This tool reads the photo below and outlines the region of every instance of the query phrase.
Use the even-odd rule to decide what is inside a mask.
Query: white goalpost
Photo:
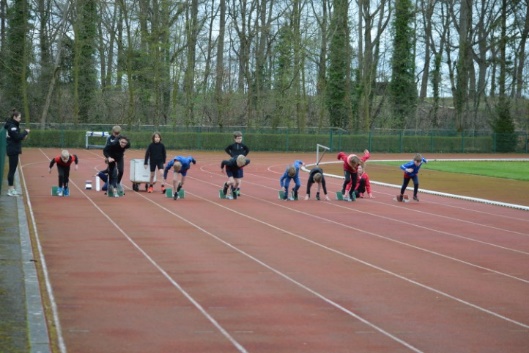
[[[317,144],[316,159],[316,165],[319,165],[323,157],[327,151],[330,151],[330,148],[326,146],[319,144]]]

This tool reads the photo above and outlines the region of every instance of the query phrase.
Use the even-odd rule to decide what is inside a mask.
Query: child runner
[[[280,179],[280,185],[284,190],[283,200],[294,200],[298,198],[298,191],[301,186],[301,183],[299,177],[299,169],[305,164],[300,160],[296,160],[293,164],[288,166],[283,174]],[[295,185],[292,190],[292,195],[288,198],[288,190],[290,182],[293,178]]]
[[[251,161],[241,154],[228,160],[223,160],[221,163],[221,169],[224,173],[224,167],[228,177],[228,181],[224,183],[223,190],[223,194],[229,199],[237,199],[238,194],[237,191],[242,173],[242,168],[249,164]],[[231,187],[231,195],[227,195],[228,187]]]
[[[69,196],[69,182],[70,168],[72,163],[75,163],[75,169],[78,170],[78,158],[76,154],[72,155],[66,150],[62,150],[61,154],[52,159],[51,160],[49,166],[49,173],[51,173],[53,165],[57,163],[58,179],[58,183],[57,196]]]
[[[105,157],[108,164],[109,176],[109,187],[111,187],[115,197],[119,197],[119,193],[124,191],[120,183],[120,178],[119,165],[123,166],[125,164],[123,162],[125,150],[130,148],[130,143],[127,137],[120,135],[111,142],[104,147],[103,152]]]
[[[314,167],[310,172],[307,185],[307,189],[305,199],[306,200],[310,199],[310,191],[311,187],[315,182],[317,185],[316,200],[320,200],[320,189],[322,186],[326,201],[327,200],[330,201],[330,199],[327,195],[327,191],[325,179],[323,171],[320,167]]]
[[[357,181],[356,188],[354,191],[356,198],[364,198],[364,194],[367,192],[369,198],[374,198],[371,191],[370,180],[368,175],[365,171],[365,167],[361,164],[357,168],[357,175],[358,179]],[[347,193],[350,189],[351,183],[346,187]]]
[[[233,133],[234,143],[225,148],[225,152],[232,158],[241,155],[247,156],[250,151],[246,145],[242,143],[243,137],[241,131],[236,131]],[[239,183],[236,191],[238,196],[240,196],[240,186],[242,181],[243,175],[243,169],[240,169],[240,174]]]
[[[168,172],[172,167],[173,171],[173,179],[172,183],[173,187],[173,199],[176,200],[179,198],[178,193],[183,186],[186,178],[187,172],[190,168],[192,163],[193,165],[196,164],[196,160],[191,156],[186,157],[182,156],[176,156],[165,166],[163,176],[164,182],[166,182]],[[180,182],[178,182],[178,174],[181,174]]]
[[[337,159],[343,161],[344,181],[341,192],[345,201],[353,201],[355,197],[353,193],[356,187],[357,177],[357,167],[363,162],[370,158],[370,154],[367,148],[364,152],[364,156],[360,158],[354,154],[347,155],[343,152],[338,152]],[[347,185],[352,181],[352,185],[348,193],[348,196],[345,195]]]
[[[146,151],[144,161],[144,166],[146,170],[149,164],[150,168],[150,179],[149,186],[147,192],[152,194],[153,190],[155,171],[157,167],[162,178],[164,174],[164,167],[166,160],[166,151],[165,147],[161,141],[162,139],[160,132],[154,132],[151,139],[152,141]],[[162,193],[165,193],[165,186],[163,182],[161,184],[161,189]]]
[[[397,201],[402,202],[403,200],[405,191],[410,181],[413,180],[414,185],[413,198],[415,201],[419,201],[417,194],[418,193],[419,185],[418,174],[423,162],[424,164],[428,162],[421,154],[417,153],[413,160],[400,166],[400,169],[404,171],[403,182],[401,189],[400,194],[397,198]]]

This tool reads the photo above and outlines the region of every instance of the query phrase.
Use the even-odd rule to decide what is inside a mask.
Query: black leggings
[[[7,178],[8,180],[8,184],[10,187],[14,185],[14,177],[18,164],[19,160],[19,156],[20,155],[16,154],[14,155],[10,155],[8,156],[9,160],[9,169]]]
[[[64,185],[64,188],[68,188],[69,181],[70,167],[71,166],[65,167],[66,166],[57,165],[58,175],[58,186],[62,188]]]
[[[357,173],[351,173],[348,171],[344,171],[344,175],[345,179],[342,188],[342,194],[345,194],[346,187],[348,183],[352,181],[352,183],[351,187],[349,191],[349,197],[352,197],[353,192],[356,187],[357,179]]]
[[[414,186],[414,190],[413,195],[416,196],[417,196],[419,185],[419,181],[418,176],[413,176],[415,177],[404,178],[403,180],[403,184],[401,188],[401,195],[403,195],[411,179],[412,181],[413,179]]]

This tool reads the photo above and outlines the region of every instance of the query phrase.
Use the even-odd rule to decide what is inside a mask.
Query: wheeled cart
[[[149,186],[150,178],[150,167],[144,168],[144,159],[130,159],[130,180],[132,183],[132,187],[134,191],[140,191],[140,184],[145,184],[144,188],[146,192]],[[156,182],[156,173],[153,179],[153,183]]]

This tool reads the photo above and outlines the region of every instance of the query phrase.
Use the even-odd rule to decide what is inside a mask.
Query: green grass
[[[493,177],[525,181],[529,181],[529,162],[525,161],[515,162],[517,161],[435,161],[431,161],[420,168],[426,170],[425,169],[445,172],[476,175]],[[403,164],[403,162],[377,162],[373,161],[372,163],[376,163],[399,166]]]

